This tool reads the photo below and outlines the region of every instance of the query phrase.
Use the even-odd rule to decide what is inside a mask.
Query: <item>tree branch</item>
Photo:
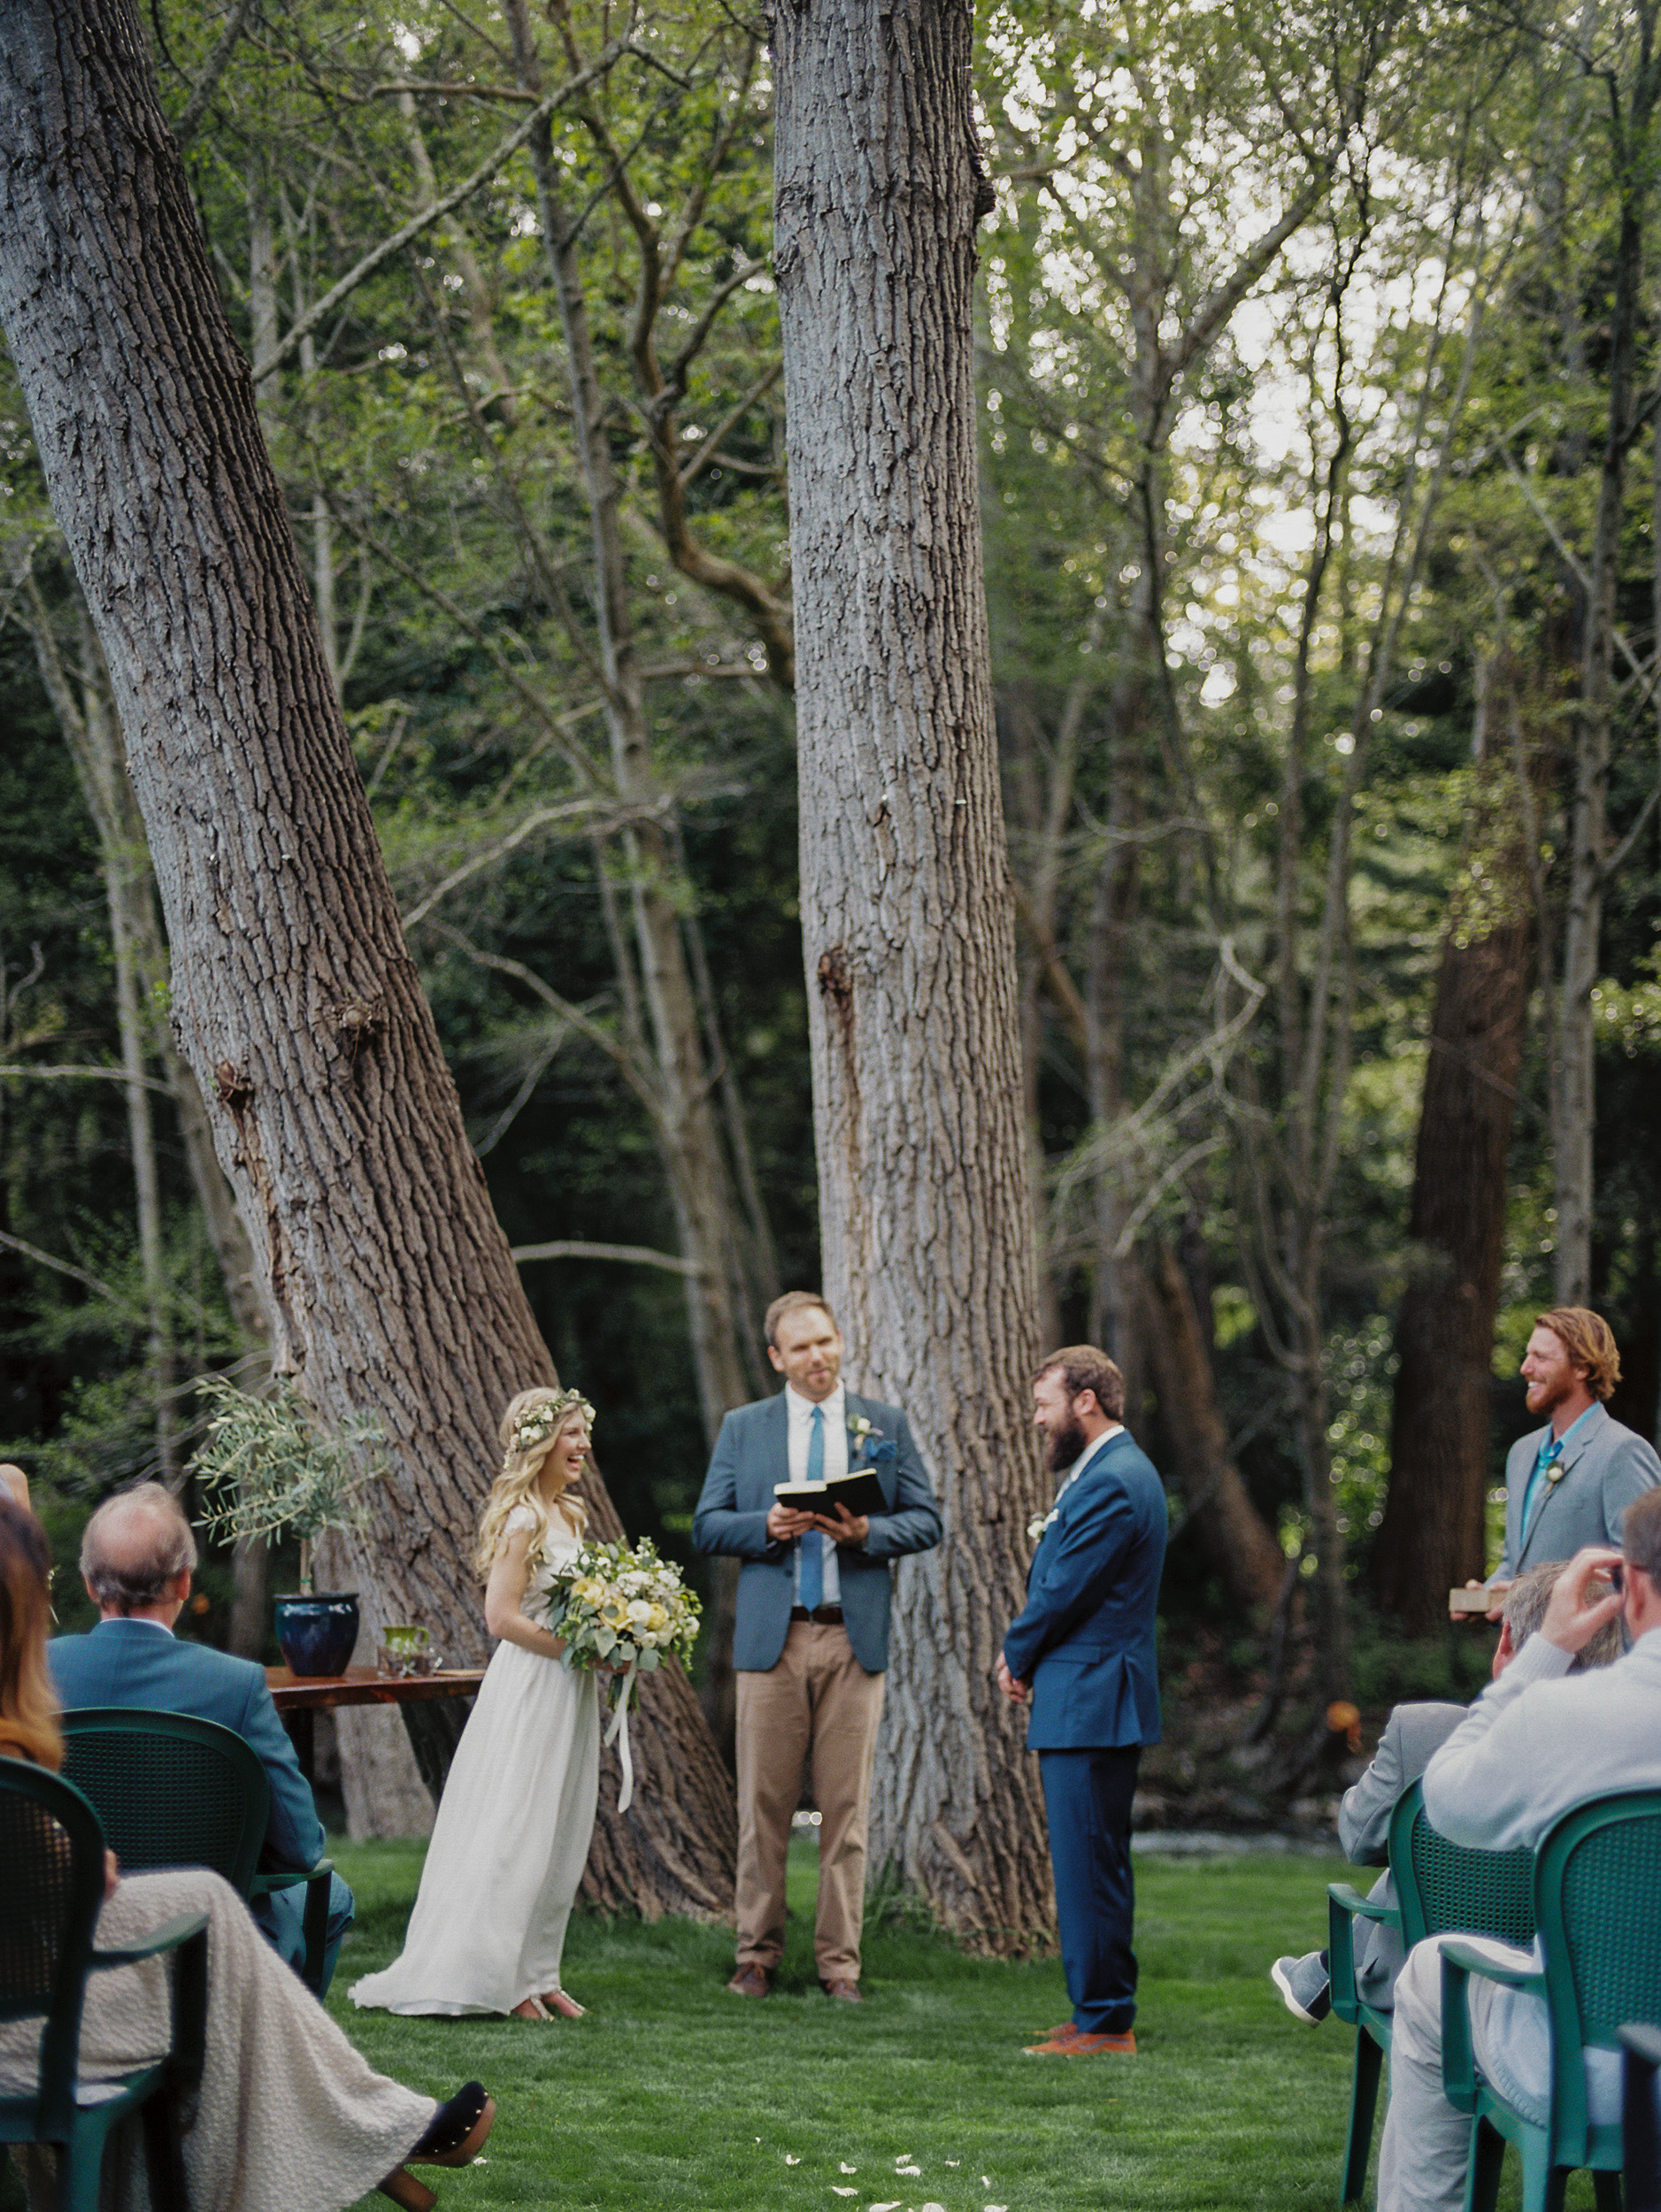
[[[498,173],[559,105],[610,70],[625,50],[627,42],[612,41],[589,67],[539,103],[513,134],[461,184],[412,218],[370,252],[291,326],[269,357],[250,370],[256,384],[274,372],[365,280],[434,224],[459,206]]]

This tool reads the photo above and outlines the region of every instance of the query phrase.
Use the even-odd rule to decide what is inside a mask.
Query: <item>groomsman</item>
[[[1134,2055],[1136,1962],[1132,1945],[1134,1907],[1129,1824],[1142,1745],[1160,1740],[1154,1617],[1168,1529],[1165,1491],[1158,1475],[1123,1427],[1124,1381],[1117,1365],[1096,1347],[1058,1350],[1045,1359],[1034,1382],[1034,1423],[1047,1440],[1046,1465],[1062,1479],[1029,1571],[1027,1603],[1005,1636],[996,1678],[1009,1698],[1032,1707],[1027,1745],[1040,1753],[1063,1958],[1073,2015],[1028,2051],[1036,2055]]]
[[[858,2003],[869,1787],[888,1659],[891,1560],[938,1544],[942,1522],[904,1412],[846,1391],[839,1378],[844,1345],[831,1311],[819,1294],[795,1291],[773,1302],[765,1317],[768,1358],[786,1383],[779,1395],[727,1413],[715,1446],[692,1531],[698,1551],[741,1558],[734,1637],[739,1839],[735,1891],[736,1970],[727,1989],[738,1996],[765,1998],[784,1944],[787,1847],[806,1768],[820,1818],[815,1951],[820,1985],[832,2000]],[[871,1467],[883,1491],[884,1510],[859,1517],[796,1511],[774,1499],[777,1484],[829,1479],[855,1468]]]

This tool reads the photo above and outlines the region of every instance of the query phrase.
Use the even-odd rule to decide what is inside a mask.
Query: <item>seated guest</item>
[[[1423,1775],[1431,1756],[1466,1718],[1468,1708],[1452,1702],[1424,1701],[1393,1708],[1372,1763],[1341,1801],[1337,1824],[1341,1846],[1352,1864],[1386,1865],[1390,1820],[1399,1797]],[[1539,1627],[1564,1563],[1553,1562],[1530,1570],[1510,1585],[1503,1603],[1502,1632],[1491,1663],[1495,1681]],[[1369,1921],[1360,1937],[1356,1963],[1357,1992],[1364,2002],[1380,2012],[1393,2008],[1395,1983],[1405,1958],[1396,1929]],[[1330,2008],[1328,1959],[1325,1950],[1277,1959],[1270,1973],[1289,2011],[1313,2025],[1326,2016]],[[1614,1618],[1574,1657],[1573,1671],[1609,1665],[1621,1655],[1624,1640],[1620,1622]],[[1390,1907],[1396,1901],[1388,1870],[1370,1893],[1371,1901]]]
[[[1579,1803],[1613,1793],[1661,1787],[1661,1493],[1654,1488],[1626,1507],[1620,1553],[1602,1546],[1582,1549],[1557,1578],[1541,1630],[1433,1757],[1422,1779],[1426,1815],[1442,1833],[1473,1848],[1534,1847],[1564,1813]],[[1391,2096],[1380,2150],[1378,2212],[1456,2212],[1463,2202],[1472,2121],[1444,2097],[1442,2074],[1441,1936],[1415,1946],[1397,1981],[1391,2064]],[[1473,1978],[1469,1995],[1475,2059],[1483,2075],[1518,2107],[1543,2115],[1550,2077],[1545,2007],[1534,1994]],[[1620,2115],[1618,2055],[1595,2051],[1587,2057],[1587,2089],[1592,2122],[1612,2124]],[[1607,1671],[1571,1678],[1573,1658],[1623,1612],[1633,1647]],[[1470,1947],[1504,1963],[1538,1970],[1535,1952],[1467,1936]],[[1621,1587],[1611,1587],[1611,1569],[1620,1569]]]
[[[469,2164],[489,2134],[496,2105],[474,2082],[442,2105],[373,2071],[305,1988],[258,1937],[246,1907],[221,1877],[195,1868],[121,1878],[110,1857],[96,1941],[103,1950],[135,1946],[180,1916],[208,1915],[208,1991],[204,2074],[182,2139],[185,2172],[192,2212],[336,2212],[378,2187],[411,2212],[427,2212],[434,2197],[404,2163]],[[47,1664],[49,1546],[38,1520],[0,1495],[0,1757],[58,1770],[64,1750]],[[80,2032],[82,2078],[132,2070],[168,2045],[170,2008],[168,1967],[159,1960],[90,1975]],[[27,2094],[38,2080],[40,2020],[28,2017],[0,2023],[0,2094]],[[126,2123],[114,2135],[104,2185],[117,2201],[130,2202],[142,2168],[138,2130]],[[56,2203],[56,2185],[42,2150],[24,2159],[32,2202]]]
[[[170,1711],[219,1723],[242,1736],[258,1755],[270,1785],[270,1814],[260,1865],[265,1871],[307,1870],[325,1854],[325,1838],[308,1785],[273,1702],[262,1667],[203,1645],[174,1640],[173,1624],[189,1596],[197,1553],[190,1526],[172,1494],[158,1483],[144,1483],[116,1494],[98,1508],[86,1525],[80,1571],[102,1620],[89,1634],[56,1638],[47,1653],[58,1698],[65,1709],[113,1706]],[[304,1962],[304,1886],[296,1886],[252,1901],[253,1917],[284,1959],[297,1969]],[[354,1907],[350,1889],[334,1875],[321,1985],[326,1993]]]

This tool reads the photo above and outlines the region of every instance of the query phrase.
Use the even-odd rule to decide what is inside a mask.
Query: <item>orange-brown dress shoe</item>
[[[863,1998],[857,1981],[850,1978],[839,1978],[823,1981],[821,1985],[827,1998],[847,2003],[863,2003]]]
[[[1136,2055],[1137,2048],[1134,2032],[1081,2032],[1070,2022],[1064,2030],[1057,2032],[1047,2040],[1026,2048],[1026,2055],[1079,2056],[1098,2055]]]
[[[726,1985],[727,1992],[746,1998],[766,1998],[770,1990],[770,1978],[767,1970],[756,1962],[741,1967]]]

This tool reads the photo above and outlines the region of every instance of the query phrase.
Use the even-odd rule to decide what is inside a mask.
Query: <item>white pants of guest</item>
[[[1539,1971],[1539,1954],[1483,1938],[1434,1937],[1413,1947],[1396,1984],[1390,2060],[1390,2097],[1380,2152],[1378,2212],[1459,2212],[1464,2200],[1472,2121],[1448,2101],[1442,2088],[1442,1947],[1456,1940],[1497,1964]],[[1473,2046],[1480,2072],[1516,2108],[1542,2124],[1548,2110],[1549,2055],[1543,2001],[1473,1977],[1468,1985]],[[1588,2055],[1588,2093],[1592,2119],[1602,2124],[1619,2118],[1619,2065],[1615,2053],[1596,2051]]]

